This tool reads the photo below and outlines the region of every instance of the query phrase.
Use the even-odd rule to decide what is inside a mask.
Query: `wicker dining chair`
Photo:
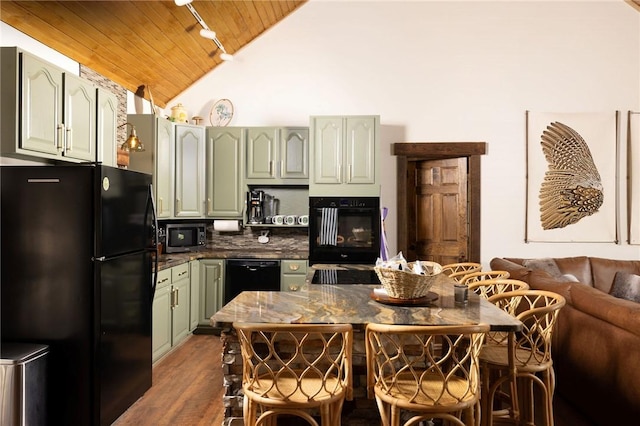
[[[523,331],[510,334],[510,341],[507,345],[493,344],[484,345],[480,354],[480,363],[482,372],[483,388],[482,402],[483,408],[483,417],[488,425],[493,425],[493,420],[506,417],[513,421],[520,421],[513,416],[525,417],[526,424],[536,424],[534,387],[537,386],[542,396],[542,405],[544,409],[544,424],[553,426],[553,408],[552,404],[555,387],[555,378],[551,353],[552,334],[559,312],[566,302],[563,296],[552,292],[539,290],[518,290],[494,295],[488,300],[511,314],[523,323]],[[507,396],[506,401],[508,405],[506,409],[502,406],[494,407],[497,396]],[[514,395],[514,378],[518,383],[516,395]],[[523,402],[522,410],[518,409],[518,400]],[[497,402],[504,404],[505,399],[500,397]],[[502,389],[508,384],[509,390]]]
[[[492,279],[505,278],[509,278],[510,274],[508,271],[496,270],[491,270],[487,271],[477,271],[468,273],[458,280],[459,283],[468,285],[476,282],[489,280]]]
[[[310,409],[319,410],[321,426],[340,426],[342,407],[345,399],[351,400],[353,391],[352,368],[353,331],[351,324],[280,324],[258,323],[234,323],[241,347],[243,362],[242,386],[244,393],[244,425],[275,425],[279,415],[291,415],[305,419],[310,425],[319,426]]]
[[[482,267],[481,263],[469,262],[462,262],[460,263],[455,263],[447,264],[442,266],[442,273],[458,281],[462,277],[467,274],[473,272],[481,271]]]
[[[526,282],[519,280],[507,278],[496,278],[483,281],[479,281],[468,283],[468,290],[477,294],[483,298],[488,299],[494,295],[517,290],[528,290],[530,286]]]
[[[415,425],[424,420],[439,417],[457,425],[478,425],[480,416],[480,383],[478,357],[485,333],[490,329],[486,324],[458,326],[427,326],[368,324],[365,332],[367,368],[367,386],[369,398],[375,397],[382,421],[382,426],[400,426],[401,410],[407,410],[413,416],[405,422],[405,426]]]

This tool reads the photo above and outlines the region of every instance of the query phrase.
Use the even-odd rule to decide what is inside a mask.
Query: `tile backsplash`
[[[224,232],[214,231],[212,225],[207,226],[207,245],[209,249],[232,250],[243,250],[247,249],[264,250],[277,250],[308,251],[308,229],[300,227],[260,227],[256,228],[250,227],[244,228],[237,232]],[[258,238],[264,230],[269,230],[269,242],[265,244],[258,243]]]

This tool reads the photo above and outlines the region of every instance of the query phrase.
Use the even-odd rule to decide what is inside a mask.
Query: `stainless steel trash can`
[[[46,424],[46,368],[48,349],[47,345],[28,343],[1,343],[0,348],[0,425],[15,426],[30,426],[35,425],[40,426]]]

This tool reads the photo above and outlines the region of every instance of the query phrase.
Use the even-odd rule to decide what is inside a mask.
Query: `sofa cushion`
[[[540,290],[550,291],[561,295],[566,299],[567,303],[571,303],[571,290],[573,286],[579,286],[582,284],[573,282],[559,280],[558,278],[552,277],[544,271],[540,270],[533,270],[528,276],[528,281],[530,288]]]
[[[640,337],[640,303],[617,298],[591,287],[573,284],[570,290],[571,302],[574,307],[592,316],[600,319],[630,332]]]
[[[569,274],[575,276],[580,283],[590,286],[593,286],[592,273],[592,268],[588,257],[584,256],[579,256],[577,257],[555,258],[555,261],[562,274]]]
[[[623,271],[616,272],[610,294],[615,297],[633,301],[640,303],[640,275],[631,274]]]
[[[633,274],[640,275],[640,261],[607,259],[602,258],[591,257],[590,260],[593,277],[593,286],[598,289],[606,293],[610,292],[616,272],[621,271]],[[559,265],[561,269],[563,268]]]
[[[515,262],[511,260],[502,258],[495,258],[491,260],[490,265],[492,270],[502,270],[510,272],[510,279],[515,279],[523,281],[528,282],[528,276],[532,270],[525,267],[519,262]]]
[[[548,273],[552,277],[558,277],[562,275],[562,273],[558,267],[554,259],[550,258],[538,258],[536,259],[527,259],[523,261],[523,266],[524,266],[533,270],[542,270]]]

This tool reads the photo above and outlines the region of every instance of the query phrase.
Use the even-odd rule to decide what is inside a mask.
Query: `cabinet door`
[[[185,125],[176,125],[176,141],[175,194],[175,217],[204,217],[204,181],[205,177],[204,172],[204,127]]]
[[[314,132],[313,161],[314,165],[313,176],[313,182],[319,184],[335,184],[342,183],[343,139],[343,119],[340,117],[314,117],[312,127]]]
[[[65,88],[64,115],[65,137],[65,146],[62,154],[66,157],[88,161],[96,161],[96,156],[95,147],[97,138],[96,137],[96,100],[97,94],[95,86],[89,82],[71,74],[65,74]]]
[[[201,259],[200,264],[200,325],[211,326],[210,319],[222,306],[223,298],[224,270],[224,260],[220,259]]]
[[[154,297],[152,309],[152,361],[155,361],[167,352],[171,347],[172,337],[171,326],[172,328],[171,311],[171,286],[165,286],[163,287],[158,287]]]
[[[247,139],[246,148],[247,158],[246,175],[247,179],[275,179],[277,166],[276,161],[278,137],[277,138],[278,130],[273,128],[247,128]]]
[[[172,216],[173,212],[173,202],[174,158],[175,144],[174,125],[169,121],[163,118],[157,117],[153,117],[156,123],[155,144],[155,165],[154,176],[156,195],[156,205],[158,218],[168,218]],[[154,141],[150,141],[147,143],[154,143]]]
[[[172,297],[173,301],[172,310],[172,346],[173,346],[181,342],[189,333],[190,319],[190,311],[189,307],[190,303],[190,296],[189,292],[190,288],[190,281],[187,274],[187,277],[174,282],[172,285]]]
[[[280,177],[284,179],[308,179],[309,137],[309,132],[308,128],[284,128],[280,130]]]
[[[117,167],[117,132],[118,102],[117,97],[112,93],[98,87],[97,92],[97,144],[96,151],[99,158],[96,160],[107,166]]]
[[[206,216],[217,218],[242,218],[244,203],[244,195],[242,174],[243,154],[243,128],[228,128],[210,127],[207,131],[207,150],[206,173],[207,207]]]
[[[200,279],[200,270],[199,272],[200,263],[197,259],[189,262],[190,274],[190,300],[189,311],[190,321],[189,330],[192,331],[198,326],[199,318]]]
[[[374,117],[346,117],[345,122],[346,134],[345,153],[346,167],[344,171],[344,182],[356,184],[371,184],[375,183],[376,132],[376,125]]]
[[[63,75],[62,71],[33,56],[26,53],[21,53],[22,57],[21,101],[21,139],[20,148],[55,155],[59,155],[63,147]]]

